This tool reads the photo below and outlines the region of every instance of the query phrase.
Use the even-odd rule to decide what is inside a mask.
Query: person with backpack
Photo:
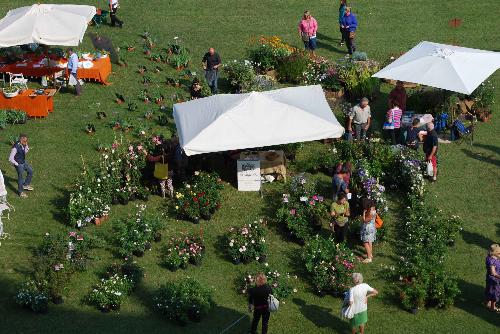
[[[268,303],[269,297],[272,293],[272,289],[267,283],[267,277],[262,273],[257,273],[255,280],[256,286],[249,289],[248,296],[248,303],[249,311],[252,312],[253,310],[253,320],[251,325],[251,329],[250,333],[255,334],[260,320],[262,317],[262,334],[267,334],[270,315],[270,312]]]

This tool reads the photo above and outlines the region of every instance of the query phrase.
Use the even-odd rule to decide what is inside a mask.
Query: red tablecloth
[[[26,77],[34,77],[51,76],[58,72],[63,71],[66,75],[67,69],[65,68],[41,66],[34,62],[29,61],[19,63],[7,64],[0,67],[0,73],[4,73],[8,72],[17,74],[21,73]],[[112,69],[110,58],[109,56],[105,58],[101,58],[93,61],[93,67],[88,69],[82,68],[78,68],[78,77],[83,80],[95,81],[106,84]],[[27,64],[24,66],[18,66],[21,64]]]
[[[44,117],[48,116],[48,113],[53,111],[53,95],[45,95],[29,96],[29,95],[34,93],[34,89],[29,89],[12,98],[6,98],[2,92],[0,92],[0,109],[9,109],[22,110],[26,112],[30,117]],[[46,92],[50,92],[53,94],[53,90],[46,90]]]

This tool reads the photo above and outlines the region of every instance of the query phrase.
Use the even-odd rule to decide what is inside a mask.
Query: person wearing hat
[[[352,108],[349,114],[348,123],[348,131],[352,133],[352,128],[354,124],[355,135],[357,140],[364,139],[366,138],[366,134],[370,126],[371,122],[371,112],[369,104],[369,98],[363,97],[357,105]]]
[[[487,307],[493,311],[500,312],[500,309],[496,307],[496,303],[500,298],[500,247],[497,243],[490,246],[489,253],[486,258],[486,283],[485,294],[487,302]]]

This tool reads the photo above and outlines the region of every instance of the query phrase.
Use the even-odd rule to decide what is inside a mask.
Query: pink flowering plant
[[[232,259],[236,263],[242,261],[246,263],[250,262],[254,260],[258,261],[266,255],[266,239],[265,241],[266,231],[265,227],[266,223],[265,220],[261,219],[239,227],[231,227],[224,237],[224,248],[228,257]]]
[[[302,258],[306,269],[310,276],[311,282],[319,293],[325,293],[330,292],[337,293],[341,293],[345,291],[349,288],[351,281],[351,276],[354,270],[354,256],[351,250],[343,243],[337,243],[331,238],[324,238],[317,235],[310,239],[303,249],[302,254]]]
[[[280,223],[285,224],[292,235],[302,241],[309,239],[313,234],[315,229],[321,226],[324,221],[329,219],[327,217],[328,212],[322,196],[316,193],[316,184],[308,180],[304,175],[300,175],[293,178],[288,188],[288,193],[283,194],[281,207],[277,210],[277,218]]]
[[[164,247],[161,255],[162,261],[169,269],[174,271],[180,268],[186,269],[189,263],[200,265],[205,251],[205,247],[203,239],[199,236],[183,234],[182,235],[170,238],[170,239]]]

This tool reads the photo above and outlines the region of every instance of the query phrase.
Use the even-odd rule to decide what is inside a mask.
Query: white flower
[[[264,265],[267,267],[270,265],[266,262]]]

